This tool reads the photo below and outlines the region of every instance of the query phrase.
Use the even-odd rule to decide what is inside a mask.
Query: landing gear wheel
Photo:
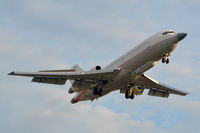
[[[162,63],[165,63],[166,61],[167,60],[163,57],[162,59]]]
[[[98,93],[98,88],[96,86],[93,90],[93,95],[97,95]]]
[[[134,99],[134,94],[132,93],[130,97],[132,99]]]
[[[103,92],[102,88],[98,88],[96,86],[93,90],[93,95],[97,95],[102,96],[102,90]]]
[[[167,58],[166,63],[167,65],[169,62],[169,58]]]
[[[129,94],[128,89],[125,93],[125,98],[128,99],[129,98]]]
[[[99,93],[98,91],[99,96],[102,96],[102,90],[103,92],[102,88],[99,88]]]

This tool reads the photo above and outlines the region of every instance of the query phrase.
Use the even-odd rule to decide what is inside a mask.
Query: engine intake
[[[96,68],[96,70],[101,70],[101,66],[97,65]]]

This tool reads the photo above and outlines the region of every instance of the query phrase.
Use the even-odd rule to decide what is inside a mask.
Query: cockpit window
[[[163,35],[165,35],[169,33],[176,33],[172,30],[167,30],[169,31],[165,31],[164,30]]]

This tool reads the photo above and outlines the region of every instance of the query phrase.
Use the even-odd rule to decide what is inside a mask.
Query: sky
[[[78,0],[74,1],[64,0],[0,0],[0,128],[2,133],[51,133],[58,132],[62,133],[66,132],[99,133],[105,132],[126,133],[134,132],[141,133],[175,133],[179,132],[186,133],[190,132],[195,133],[199,133],[200,129],[199,122],[200,124],[200,69],[199,37],[200,21],[200,0],[167,0],[163,1],[159,0],[95,0]],[[168,99],[153,97],[148,96],[146,90],[142,96],[138,96],[133,100],[126,100],[119,91],[113,92],[93,102],[88,101],[79,103],[72,105],[70,102],[74,95],[68,93],[70,82],[63,86],[31,83],[31,78],[23,77],[14,77],[6,75],[12,71],[34,71],[50,69],[65,69],[69,68],[75,64],[79,64],[84,70],[88,70],[97,65],[104,66],[148,37],[160,31],[172,29],[178,32],[187,32],[188,36],[182,41],[169,58],[171,59],[168,65],[160,63],[146,73],[155,79],[176,88],[189,92],[191,94],[184,97],[175,95],[170,95]]]

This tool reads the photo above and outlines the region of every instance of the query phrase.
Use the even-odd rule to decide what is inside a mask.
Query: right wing
[[[188,94],[187,92],[180,90],[174,88],[163,84],[155,80],[144,74],[140,76],[137,79],[136,85],[137,84],[139,86],[145,86],[146,89],[150,89],[149,93],[147,94],[153,96],[155,96],[153,95],[158,96],[155,94],[158,93],[156,94],[161,94],[161,95],[158,95],[159,96],[164,97],[168,97],[169,94],[175,94],[184,96]],[[166,94],[166,96],[163,95],[163,96],[162,95],[163,94]]]
[[[92,80],[96,81],[105,80],[111,80],[118,74],[120,70],[116,69],[117,70],[109,71],[99,70],[99,71],[77,72],[61,72],[58,70],[54,70],[48,71],[50,70],[35,72],[13,72],[9,73],[9,75],[22,76],[34,77],[32,81],[34,82],[47,83],[54,84],[58,84],[60,85],[65,84],[66,80]]]

